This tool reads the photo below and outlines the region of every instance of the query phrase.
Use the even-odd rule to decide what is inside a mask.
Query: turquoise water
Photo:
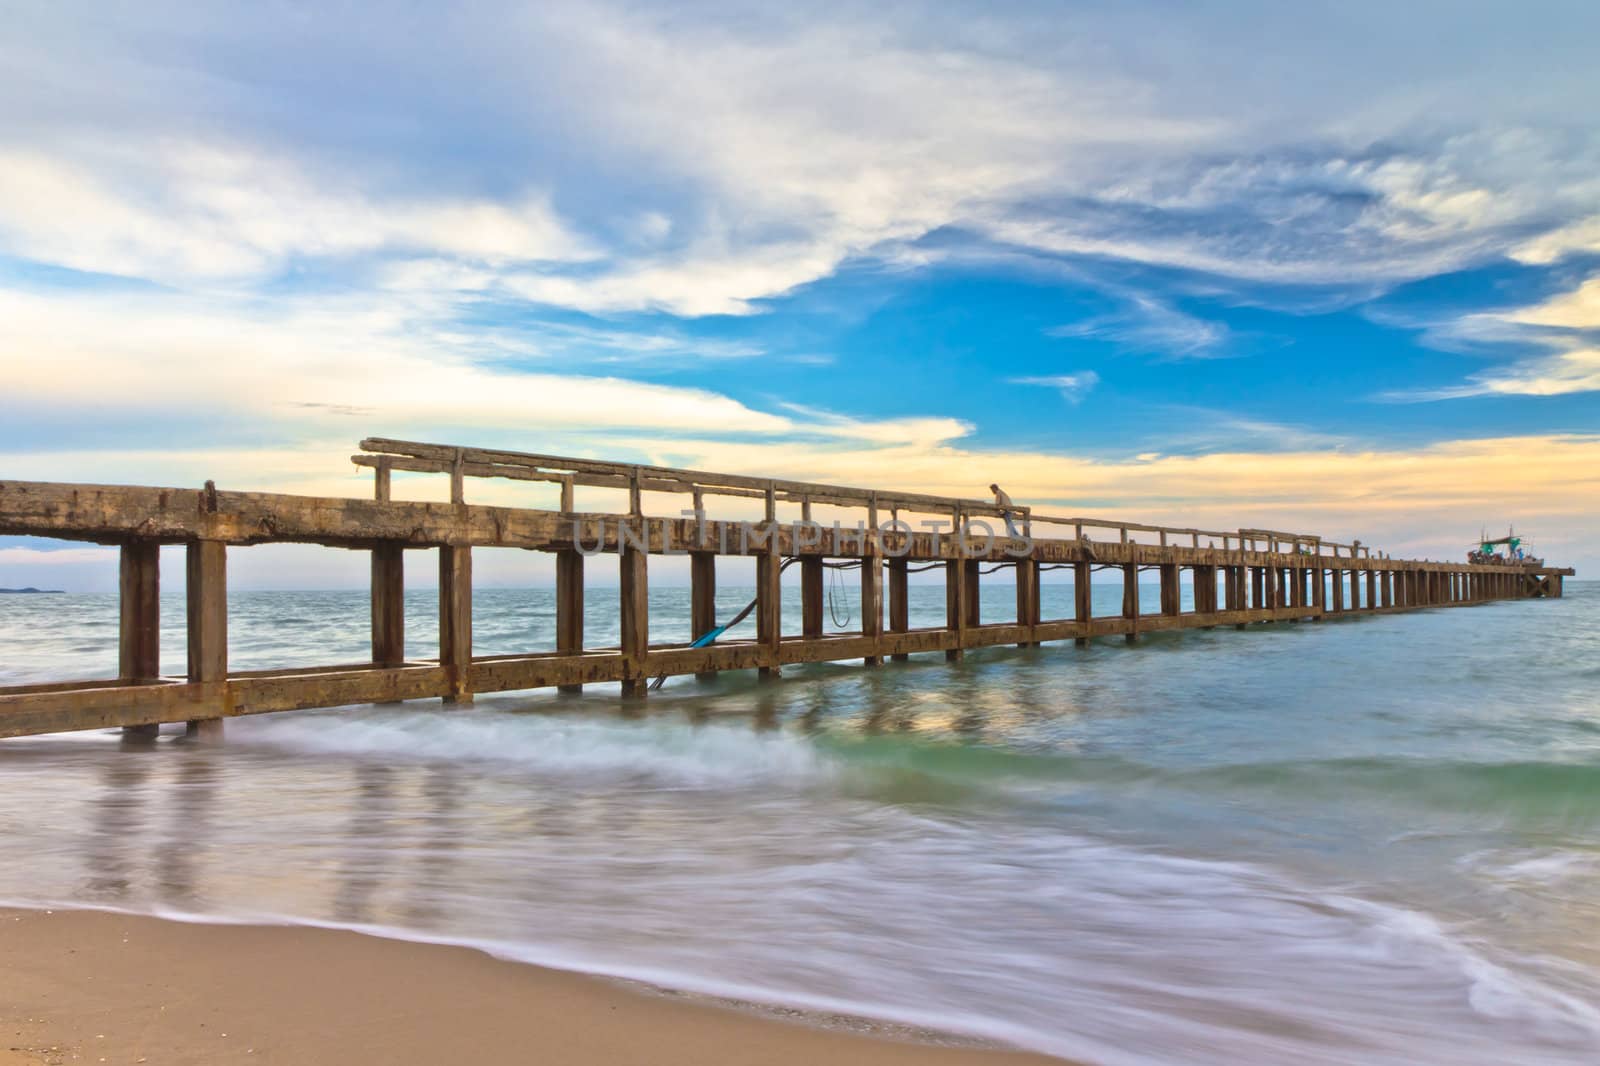
[[[636,715],[603,686],[579,699],[533,692],[446,711],[431,702],[233,720],[222,747],[193,746],[172,732],[153,745],[125,747],[114,732],[0,742],[0,901],[103,906],[195,917],[324,923],[483,946],[506,956],[719,995],[890,1018],[1105,1063],[1595,1063],[1600,1047],[1600,585],[1569,581],[1567,598],[1302,624],[1200,631],[972,654],[959,665],[932,656],[870,670],[850,663],[786,669],[783,682],[673,680]],[[0,597],[0,683],[114,674],[116,600],[107,596]],[[359,660],[366,655],[366,598],[353,593],[235,593],[230,606],[236,668]],[[479,654],[546,648],[554,642],[548,590],[479,590],[474,619]],[[686,639],[687,592],[652,589],[653,637]],[[432,595],[409,597],[412,653],[426,654],[436,623]],[[590,645],[616,639],[610,595],[591,590]],[[942,619],[942,588],[915,587],[913,625]],[[181,604],[168,604],[167,670],[181,668]],[[1045,616],[1070,615],[1071,586],[1047,586]],[[985,618],[1009,618],[1008,590],[985,596]],[[1121,590],[1097,588],[1097,613],[1116,613]],[[726,589],[724,616],[748,597]]]

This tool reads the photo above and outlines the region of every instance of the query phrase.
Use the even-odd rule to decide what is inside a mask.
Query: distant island
[[[41,589],[33,587],[26,587],[22,588],[0,588],[0,594],[61,594],[64,590],[54,589]]]

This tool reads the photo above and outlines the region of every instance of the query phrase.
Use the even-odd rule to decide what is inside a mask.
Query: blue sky
[[[1453,558],[1479,527],[1518,523],[1552,558],[1600,565],[1600,132],[1593,117],[1600,10],[1590,3],[1284,5],[1126,2],[998,5],[478,4],[459,12],[418,5],[12,3],[0,49],[0,465],[5,477],[195,484],[355,494],[364,491],[347,455],[364,435],[408,436],[972,494],[997,478],[1021,501],[1138,519],[1301,528],[1411,554]],[[38,542],[0,541],[0,584],[43,583],[95,560]],[[281,575],[291,585],[326,576],[292,564]]]

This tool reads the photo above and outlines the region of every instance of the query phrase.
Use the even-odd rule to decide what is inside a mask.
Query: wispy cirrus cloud
[[[1520,354],[1469,374],[1463,382],[1434,388],[1383,393],[1382,399],[1398,402],[1421,402],[1489,396],[1527,396],[1544,397],[1600,391],[1600,277],[1593,277],[1571,290],[1555,294],[1537,304],[1460,316],[1435,328],[1435,333],[1450,342],[1464,342],[1471,348],[1487,346],[1498,352],[1509,349]]]
[[[1230,338],[1230,331],[1224,323],[1205,320],[1183,312],[1153,296],[1133,294],[1126,298],[1127,310],[1046,329],[1048,336],[1060,338],[1093,338],[1107,340],[1127,350],[1164,359],[1209,358],[1227,354],[1223,347]]]
[[[1077,405],[1100,381],[1099,374],[1092,370],[1085,370],[1069,374],[1018,377],[1007,379],[1013,384],[1043,387],[1057,390],[1069,404]]]

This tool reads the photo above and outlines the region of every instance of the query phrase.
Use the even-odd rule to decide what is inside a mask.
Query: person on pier
[[[1014,539],[1021,537],[1013,520],[1013,515],[1019,512],[1010,497],[996,484],[991,484],[989,488],[994,495],[995,504],[1006,524],[1008,535]]]

